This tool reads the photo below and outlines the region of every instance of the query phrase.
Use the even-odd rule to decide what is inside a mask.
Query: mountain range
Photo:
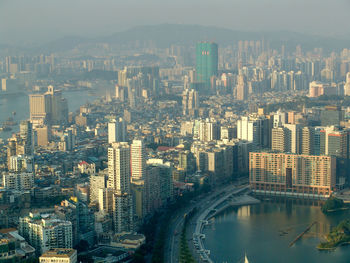
[[[55,52],[71,50],[82,44],[107,43],[113,45],[128,45],[136,42],[143,43],[150,43],[154,46],[163,48],[168,47],[172,44],[193,45],[199,41],[213,41],[221,45],[235,44],[238,40],[263,40],[270,45],[271,48],[276,48],[280,49],[281,45],[285,45],[287,50],[295,50],[295,47],[300,44],[304,50],[308,50],[317,47],[323,48],[326,50],[340,50],[350,46],[350,39],[340,39],[332,37],[311,35],[307,34],[287,31],[255,32],[246,32],[211,26],[172,24],[161,24],[159,25],[146,25],[134,27],[128,30],[103,37],[95,38],[90,38],[73,36],[61,38],[56,40],[30,49],[34,52]],[[4,47],[0,44],[0,49]]]

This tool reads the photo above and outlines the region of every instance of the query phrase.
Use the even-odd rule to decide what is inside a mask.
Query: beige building
[[[146,155],[145,146],[142,140],[133,140],[133,141],[130,148],[131,154],[130,159],[131,157],[131,180],[137,180],[144,179],[146,166]]]
[[[272,128],[272,135],[271,148],[273,151],[286,152],[290,149],[290,142],[288,138],[288,129],[283,127]]]
[[[56,91],[53,86],[48,86],[48,91],[43,94],[33,94],[29,95],[30,113],[30,119],[34,126],[41,125],[45,123],[54,124],[60,124],[68,121],[68,108],[67,101],[62,96],[62,91]]]
[[[329,197],[336,186],[336,162],[335,157],[325,156],[302,155],[279,153],[259,152],[251,152],[249,156],[249,180],[252,190],[258,193],[284,195],[319,198],[324,197]]]
[[[247,78],[243,75],[238,75],[237,79],[236,94],[236,99],[239,100],[243,101],[247,99],[248,97],[248,87],[246,79]]]
[[[51,136],[51,130],[48,126],[44,125],[45,126],[39,126],[35,128],[34,132],[36,139],[36,145],[39,146],[46,146],[49,144]]]
[[[77,251],[73,249],[65,249],[55,248],[57,249],[52,249],[46,252],[41,256],[40,255],[39,262],[42,263],[77,263]]]

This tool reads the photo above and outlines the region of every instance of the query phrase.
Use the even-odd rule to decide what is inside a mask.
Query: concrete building
[[[248,96],[249,92],[246,77],[245,75],[238,75],[237,79],[236,92],[236,99],[242,101],[244,101],[248,99]]]
[[[20,137],[22,141],[24,148],[24,154],[28,155],[32,155],[34,150],[34,140],[33,127],[31,122],[26,120],[20,122]]]
[[[344,95],[346,96],[350,96],[350,73],[349,71],[346,75],[346,82],[344,86]]]
[[[15,156],[10,156],[9,161],[9,165],[8,167],[9,171],[14,172],[27,172],[31,173],[34,172],[34,158],[33,156],[21,155],[17,155]]]
[[[205,121],[201,120],[199,124],[199,139],[204,142],[207,142],[219,139],[220,137],[220,128],[218,124],[214,121],[207,119]]]
[[[30,119],[34,126],[46,124],[63,124],[67,123],[68,119],[68,105],[66,100],[62,96],[62,92],[54,89],[53,86],[49,86],[47,92],[43,94],[33,94],[29,95],[30,113]]]
[[[33,173],[27,173],[21,172],[23,173],[4,173],[3,176],[3,184],[5,188],[5,189],[12,190],[16,190],[20,191],[31,190],[34,186],[34,177]]]
[[[106,174],[102,172],[96,175],[94,174],[93,173],[90,177],[90,195],[89,200],[90,198],[90,203],[98,202],[99,190],[99,189],[103,189],[107,187],[107,174]]]
[[[269,143],[269,120],[262,116],[252,116],[254,115],[246,117],[241,117],[241,119],[237,121],[237,137],[238,139],[245,140],[249,142],[252,142],[255,148],[263,147],[262,148],[268,147]]]
[[[326,106],[321,112],[321,117],[320,115],[321,121],[321,126],[327,126],[336,125],[340,125],[340,122],[344,121],[344,111],[338,106]]]
[[[40,255],[50,249],[55,248],[72,248],[73,244],[72,223],[68,221],[64,221],[56,218],[53,214],[37,214],[29,213],[29,216],[24,217],[20,217],[19,222],[19,234],[23,236],[29,243],[29,244],[35,248],[38,255]]]
[[[121,118],[118,119],[108,123],[108,143],[121,142],[126,142],[127,140],[127,132],[126,125],[125,121]]]
[[[146,167],[146,155],[145,146],[142,140],[133,140],[133,141],[130,147],[131,155],[131,180],[137,180],[144,179]]]
[[[108,186],[114,190],[113,199],[113,220],[114,228],[115,232],[132,231],[133,227],[133,205],[131,191],[130,187],[131,175],[130,162],[131,164],[130,151],[130,146],[125,142],[121,142],[119,143],[112,143],[111,147],[108,150]]]
[[[273,151],[286,152],[290,149],[290,147],[288,137],[288,129],[287,129],[283,127],[272,128],[272,137],[271,148]]]
[[[51,249],[47,251],[42,255],[39,258],[39,262],[42,263],[77,263],[77,251],[73,249],[68,249],[54,248],[56,249]]]
[[[217,76],[218,70],[218,45],[215,43],[205,42],[201,42],[196,44],[196,78],[197,82],[204,83],[206,89],[208,90],[211,86],[210,80],[212,76]]]
[[[194,90],[185,89],[182,94],[182,103],[183,115],[186,116],[190,115],[193,116],[195,115],[195,110],[198,109],[199,105],[198,96],[198,92]]]
[[[303,127],[302,130],[302,137],[301,150],[301,154],[308,155],[316,155],[315,148],[315,129],[312,127]]]
[[[302,197],[321,198],[325,198],[329,197],[336,187],[336,161],[334,157],[326,156],[301,155],[280,153],[256,152],[251,152],[249,156],[249,178],[250,186],[254,192],[275,195],[286,195]]]

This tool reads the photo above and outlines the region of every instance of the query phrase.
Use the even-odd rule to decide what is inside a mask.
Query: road
[[[204,196],[200,196],[196,198],[197,202],[192,202],[186,207],[178,211],[170,222],[168,236],[169,237],[166,242],[165,258],[165,262],[174,263],[178,263],[179,251],[180,238],[182,229],[184,222],[184,215],[190,212],[194,207],[203,208],[209,205],[210,202],[214,202],[216,200],[212,200],[214,197],[223,192],[229,191],[237,188],[238,184],[232,184],[228,185],[220,186],[208,195]],[[189,227],[191,233],[188,233],[187,236],[188,238],[192,238],[192,227]],[[177,233],[176,235],[173,233]],[[190,250],[194,251],[193,249]]]

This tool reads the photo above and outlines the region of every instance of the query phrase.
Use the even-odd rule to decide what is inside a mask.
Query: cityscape
[[[84,25],[73,12],[84,6],[86,15],[98,6],[89,0],[80,6],[63,0],[56,8],[71,8],[66,21],[50,21],[38,29],[31,5],[26,16],[28,26],[7,23],[0,14],[0,62],[0,262],[9,263],[98,263],[130,262],[135,263],[248,262],[252,263],[277,262],[348,262],[350,257],[350,85],[350,37],[341,35],[335,20],[321,30],[316,30],[317,18],[310,14],[309,21],[300,12],[300,20],[271,27],[269,15],[274,10],[266,11],[266,17],[252,31],[250,22],[243,19],[251,4],[235,2],[242,10],[240,28],[212,22],[213,26],[196,23],[182,17],[186,23],[171,21],[173,4],[150,2],[150,7],[160,5],[168,19],[154,12],[155,19],[145,20],[135,3],[122,4],[129,13],[136,12],[128,21],[118,10],[120,25],[127,25],[126,30],[117,28],[109,33],[106,22],[111,16],[109,9],[116,5],[103,0],[100,5],[106,16],[99,14]],[[0,7],[5,13],[4,18],[13,13],[14,3],[4,2]],[[47,12],[52,12],[53,20],[57,15],[52,6],[33,0]],[[203,1],[203,14],[193,13],[194,20],[210,11],[210,3]],[[259,3],[250,13],[258,18],[257,7],[269,9],[272,5]],[[290,8],[298,11],[304,5],[297,1]],[[273,8],[288,8],[288,3],[282,4]],[[223,0],[229,8],[233,4]],[[178,9],[185,4],[178,2]]]

